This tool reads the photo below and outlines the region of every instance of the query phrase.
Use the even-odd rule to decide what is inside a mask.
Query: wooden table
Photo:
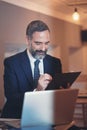
[[[87,104],[87,98],[83,97],[83,98],[82,99],[81,97],[77,98],[77,102],[76,100],[77,104]]]
[[[83,98],[79,97],[81,98],[77,98],[75,111],[74,118],[79,126],[87,127],[87,98]]]

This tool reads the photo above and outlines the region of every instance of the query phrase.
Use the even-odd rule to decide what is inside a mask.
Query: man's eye
[[[46,45],[50,44],[48,43],[48,42],[44,44]]]
[[[40,42],[35,42],[36,45],[42,45],[40,44],[48,45],[50,43],[48,42],[44,43]]]
[[[46,42],[45,45],[48,45],[49,43],[50,42]]]
[[[40,45],[42,43],[36,42],[35,43],[36,45]]]

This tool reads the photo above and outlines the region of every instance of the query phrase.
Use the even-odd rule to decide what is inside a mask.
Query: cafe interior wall
[[[42,20],[47,23],[50,28],[51,32],[51,43],[50,48],[48,52],[50,54],[61,59],[62,64],[63,68],[63,72],[74,71],[78,71],[80,70],[84,72],[86,71],[82,69],[86,69],[86,67],[82,66],[87,64],[86,61],[83,62],[84,52],[85,51],[86,53],[86,49],[81,49],[83,48],[81,42],[79,33],[80,33],[81,26],[77,25],[61,20],[57,18],[45,15],[38,12],[36,12],[29,10],[13,5],[3,2],[0,1],[0,58],[0,73],[1,71],[0,80],[0,108],[1,110],[4,104],[4,96],[3,77],[4,71],[3,62],[6,55],[7,57],[7,54],[11,54],[10,55],[16,52],[16,53],[21,51],[21,47],[23,50],[23,46],[25,49],[25,41],[26,43],[25,37],[25,33],[27,24],[33,20],[39,19]],[[73,70],[69,67],[73,65],[73,67],[74,65]],[[79,63],[78,65],[77,67],[77,63]],[[79,50],[79,54],[78,52]]]

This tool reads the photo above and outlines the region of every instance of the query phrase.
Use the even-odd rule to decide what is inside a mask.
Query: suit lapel
[[[46,56],[43,61],[44,65],[44,73],[46,73],[51,74],[52,70],[52,66],[50,65],[52,65],[49,59],[47,59],[47,56]]]
[[[33,80],[31,68],[29,59],[27,55],[27,52],[25,50],[24,53],[21,58],[21,66],[24,72],[26,77],[31,84],[33,85]]]

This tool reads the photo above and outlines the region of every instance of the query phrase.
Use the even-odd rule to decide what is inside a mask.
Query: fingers
[[[42,75],[39,77],[45,81],[51,81],[52,80],[52,76],[46,73]]]
[[[36,87],[40,89],[38,90],[45,90],[48,85],[51,81],[52,80],[52,76],[46,73],[42,75],[41,75],[38,81],[38,86]]]

